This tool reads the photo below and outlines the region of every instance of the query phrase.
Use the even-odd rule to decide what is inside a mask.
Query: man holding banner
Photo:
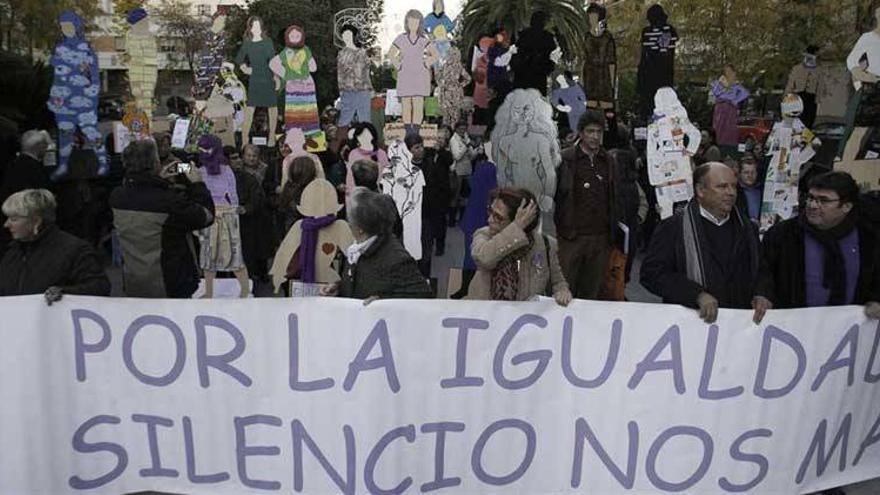
[[[720,162],[709,162],[696,168],[694,172],[695,197],[685,209],[661,223],[654,235],[641,270],[641,283],[652,292],[662,297],[665,303],[678,304],[699,309],[700,317],[709,324],[716,320],[719,307],[744,309],[753,306],[753,294],[760,264],[759,243],[757,233],[749,220],[743,218],[735,208],[737,187],[737,179],[733,170]],[[755,305],[757,319],[767,310]]]
[[[858,211],[859,187],[848,173],[836,171],[816,176],[810,181],[804,209],[800,216],[777,224],[767,232],[763,240],[763,254],[767,263],[757,291],[764,307],[793,308],[858,304],[865,305],[865,314],[871,318],[880,318],[880,246],[876,228],[865,215],[860,216]]]

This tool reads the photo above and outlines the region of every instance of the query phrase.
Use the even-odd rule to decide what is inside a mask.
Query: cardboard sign
[[[177,119],[174,125],[171,144],[172,148],[179,149],[184,149],[186,145],[190,123],[190,119]]]
[[[439,142],[438,131],[438,126],[435,124],[422,124],[419,128],[419,134],[424,141],[425,148],[436,148]],[[386,143],[390,143],[397,140],[403,141],[406,136],[406,125],[397,121],[396,123],[389,123],[385,125],[383,135]]]

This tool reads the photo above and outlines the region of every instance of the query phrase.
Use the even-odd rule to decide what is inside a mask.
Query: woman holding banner
[[[43,293],[49,305],[61,299],[63,294],[109,296],[111,286],[96,253],[89,244],[59,229],[55,223],[56,211],[56,202],[52,193],[44,189],[27,189],[11,195],[2,204],[3,215],[7,217],[4,227],[10,231],[13,241],[0,262],[0,296],[26,295]]]
[[[389,196],[370,191],[365,188],[357,188],[354,193],[348,207],[348,219],[355,242],[347,249],[342,268],[342,282],[321,291],[321,295],[363,299],[365,305],[379,299],[420,298],[433,298],[431,287],[419,270],[417,263],[404,248],[399,239],[391,233],[397,218],[397,208]]]
[[[522,301],[531,299],[538,295],[552,296],[560,306],[567,306],[573,298],[562,272],[558,258],[558,252],[555,240],[536,232],[539,220],[539,210],[535,196],[529,190],[518,188],[500,188],[493,193],[488,213],[488,226],[477,230],[474,234],[471,249],[477,272],[469,288],[467,299],[514,301]]]

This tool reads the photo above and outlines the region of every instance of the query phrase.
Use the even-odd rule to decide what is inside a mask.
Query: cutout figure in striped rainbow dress
[[[305,31],[300,27],[292,24],[285,32],[284,38],[286,47],[270,61],[270,70],[285,82],[285,101],[284,118],[286,131],[295,128],[300,129],[307,139],[315,137],[321,133],[317,104],[315,84],[311,74],[317,71],[317,65],[311,51],[305,44]]]

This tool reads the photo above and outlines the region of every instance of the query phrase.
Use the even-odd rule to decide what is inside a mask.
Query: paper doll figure
[[[474,82],[473,99],[475,109],[474,120],[474,124],[479,125],[484,125],[488,124],[492,116],[488,110],[490,106],[489,91],[489,65],[488,52],[494,42],[492,37],[485,36],[479,39],[478,45],[474,49],[474,55],[471,68]]]
[[[838,148],[838,156],[844,158],[844,162],[835,164],[835,169],[839,168],[852,174],[858,182],[872,190],[876,190],[880,184],[880,167],[871,166],[871,171],[866,171],[865,167],[853,162],[857,160],[871,160],[872,153],[865,149],[871,129],[880,126],[880,6],[874,10],[875,22],[875,29],[862,34],[846,59],[846,64],[852,76],[855,92],[849,105],[846,122],[846,130]],[[838,167],[845,164],[845,168]]]
[[[397,95],[401,100],[403,109],[402,116],[404,124],[411,125],[421,125],[424,117],[424,101],[431,93],[431,74],[429,69],[438,58],[436,50],[431,42],[424,33],[423,18],[421,13],[416,10],[409,10],[405,17],[405,33],[400,34],[394,41],[389,51],[389,58],[398,70]]]
[[[715,104],[713,116],[713,125],[716,135],[716,143],[721,147],[736,148],[739,142],[739,131],[737,124],[739,113],[739,107],[750,95],[749,91],[738,82],[735,70],[732,65],[726,65],[722,76],[712,84],[712,93],[715,98]]]
[[[316,177],[321,178],[325,178],[325,173],[319,157],[313,153],[307,151],[309,146],[305,137],[300,129],[294,128],[289,131],[285,136],[285,144],[291,151],[282,162],[282,178],[281,182],[277,187],[277,193],[281,192],[283,185],[287,183],[289,175],[290,165],[295,158],[303,156],[309,157],[315,165]]]
[[[446,125],[455,125],[461,118],[461,114],[464,107],[464,87],[471,83],[471,78],[464,68],[461,62],[461,53],[457,47],[452,47],[449,52],[449,56],[441,68],[437,82],[439,102],[442,111],[443,121]]]
[[[422,231],[422,202],[425,180],[422,171],[412,163],[412,155],[402,140],[395,140],[388,149],[389,165],[381,172],[380,187],[382,193],[391,196],[395,203],[403,223],[403,243],[405,248],[415,260],[420,260],[423,254],[421,241]]]
[[[136,101],[131,101],[125,104],[122,122],[128,132],[130,141],[142,140],[151,138],[150,127],[151,120],[144,109],[138,105]]]
[[[158,54],[156,37],[150,32],[150,20],[144,8],[134,8],[127,14],[127,21],[130,26],[125,39],[125,58],[128,68],[128,78],[132,96],[138,107],[146,113],[148,119],[152,120],[153,100],[158,74]]]
[[[792,94],[786,94],[781,105],[782,121],[775,123],[766,144],[767,154],[771,157],[767,170],[760,219],[760,233],[764,233],[776,223],[796,216],[798,212],[798,185],[801,167],[815,155],[814,147],[818,147],[822,143],[798,118],[803,111],[803,104],[799,96]]]
[[[323,134],[321,130],[317,105],[315,84],[311,74],[317,71],[317,65],[309,47],[305,45],[305,31],[297,25],[292,25],[285,30],[284,38],[286,47],[270,61],[270,70],[284,82],[285,88],[285,110],[284,114],[285,130],[288,134],[293,129],[299,129],[304,135],[306,140],[313,140]]]
[[[816,117],[819,96],[826,92],[825,85],[825,78],[819,74],[817,55],[820,47],[810,44],[806,49],[801,62],[794,66],[790,71],[785,89],[785,94],[792,93],[797,94],[804,103],[804,111],[801,116],[801,120],[807,128],[812,128]]]
[[[615,107],[616,94],[615,87],[617,62],[616,55],[616,43],[611,33],[607,30],[606,11],[604,6],[592,2],[587,9],[589,31],[584,44],[584,64],[582,69],[581,82],[588,96],[588,107],[603,110],[609,110]]]
[[[62,41],[57,45],[49,61],[53,68],[54,76],[47,107],[55,114],[59,134],[58,141],[59,156],[57,168],[52,177],[56,181],[67,173],[69,161],[73,148],[75,130],[79,129],[93,149],[98,159],[98,175],[104,175],[109,171],[109,167],[101,135],[97,128],[97,110],[100,81],[98,62],[94,51],[85,38],[82,19],[72,11],[63,11],[59,17],[59,22],[63,37]]]
[[[435,76],[447,59],[449,51],[452,46],[452,41],[448,34],[444,25],[438,24],[430,35],[433,46],[437,53],[437,58],[432,65]]]
[[[546,96],[548,88],[548,78],[555,68],[556,63],[551,54],[558,49],[555,39],[545,28],[547,17],[546,13],[539,11],[533,14],[531,18],[530,27],[520,32],[517,38],[515,53],[510,62],[510,66],[513,72],[513,87],[519,89],[531,88],[540,91],[542,96]]]
[[[444,0],[433,0],[433,7],[432,12],[425,16],[424,21],[424,25],[425,33],[431,36],[434,34],[437,27],[442,26],[444,30],[445,34],[451,35],[455,30],[456,24],[445,12],[445,4]]]
[[[646,18],[650,25],[642,30],[641,39],[641,54],[637,76],[637,91],[639,95],[640,109],[639,113],[646,118],[651,115],[654,103],[654,96],[658,89],[664,87],[672,87],[674,83],[674,62],[676,45],[678,41],[678,36],[675,28],[667,23],[668,16],[660,5],[655,4],[648,9]]]
[[[340,36],[345,46],[337,54],[337,73],[341,102],[341,109],[339,121],[339,126],[348,127],[356,117],[358,122],[371,122],[371,102],[373,94],[373,88],[370,76],[370,70],[372,61],[366,50],[358,43],[359,29],[351,25],[342,26]]]
[[[235,61],[241,71],[249,77],[247,93],[247,105],[244,110],[244,120],[241,127],[243,141],[248,143],[254,115],[256,108],[268,108],[268,147],[275,147],[275,130],[278,119],[277,93],[280,88],[280,80],[270,71],[269,62],[276,54],[272,39],[266,34],[262,19],[258,17],[250,17],[247,22],[247,27],[245,31],[245,39],[236,57]]]
[[[654,121],[648,126],[647,158],[649,183],[655,188],[661,218],[667,218],[673,215],[675,204],[689,201],[693,196],[691,157],[697,152],[701,139],[700,131],[689,121],[688,115],[672,88],[665,87],[659,89],[655,95]]]
[[[233,120],[236,132],[243,131],[243,125],[245,118],[245,108],[247,101],[247,92],[244,84],[240,81],[235,73],[234,66],[231,62],[224,62],[221,67],[220,73],[217,79],[218,85],[215,91],[219,90],[220,94],[228,101],[230,102],[233,108]]]
[[[380,177],[385,168],[389,166],[389,160],[385,151],[380,148],[379,143],[379,136],[374,126],[369,123],[359,123],[349,130],[348,139],[350,151],[346,165],[347,170],[346,179],[346,195],[350,196],[355,187],[355,183],[351,168],[354,163],[359,160],[365,159],[373,161],[379,164],[379,173]]]
[[[495,126],[490,137],[493,147],[493,160],[497,166],[498,186],[503,187],[513,186],[527,189],[533,193],[538,200],[543,211],[550,211],[553,206],[553,200],[556,190],[556,169],[561,160],[557,129],[552,117],[552,108],[542,97],[539,91],[532,89],[511,91],[495,116]]]
[[[551,94],[551,102],[559,112],[567,116],[566,122],[569,130],[577,131],[580,118],[586,111],[587,97],[583,89],[573,78],[571,72],[567,71],[557,76],[556,81],[556,87]]]
[[[196,102],[196,109],[200,110],[204,108],[214,89],[223,61],[227,40],[224,32],[226,21],[226,7],[220,5],[214,15],[210,35],[196,61],[195,82],[191,92]]]
[[[336,191],[331,183],[322,178],[316,178],[304,189],[297,209],[304,217],[293,225],[278,248],[270,273],[277,293],[286,280],[295,279],[307,284],[333,284],[340,280],[338,273],[333,269],[332,264],[337,253],[345,251],[354,241],[348,222],[337,219],[337,214],[344,206],[338,203]]]

